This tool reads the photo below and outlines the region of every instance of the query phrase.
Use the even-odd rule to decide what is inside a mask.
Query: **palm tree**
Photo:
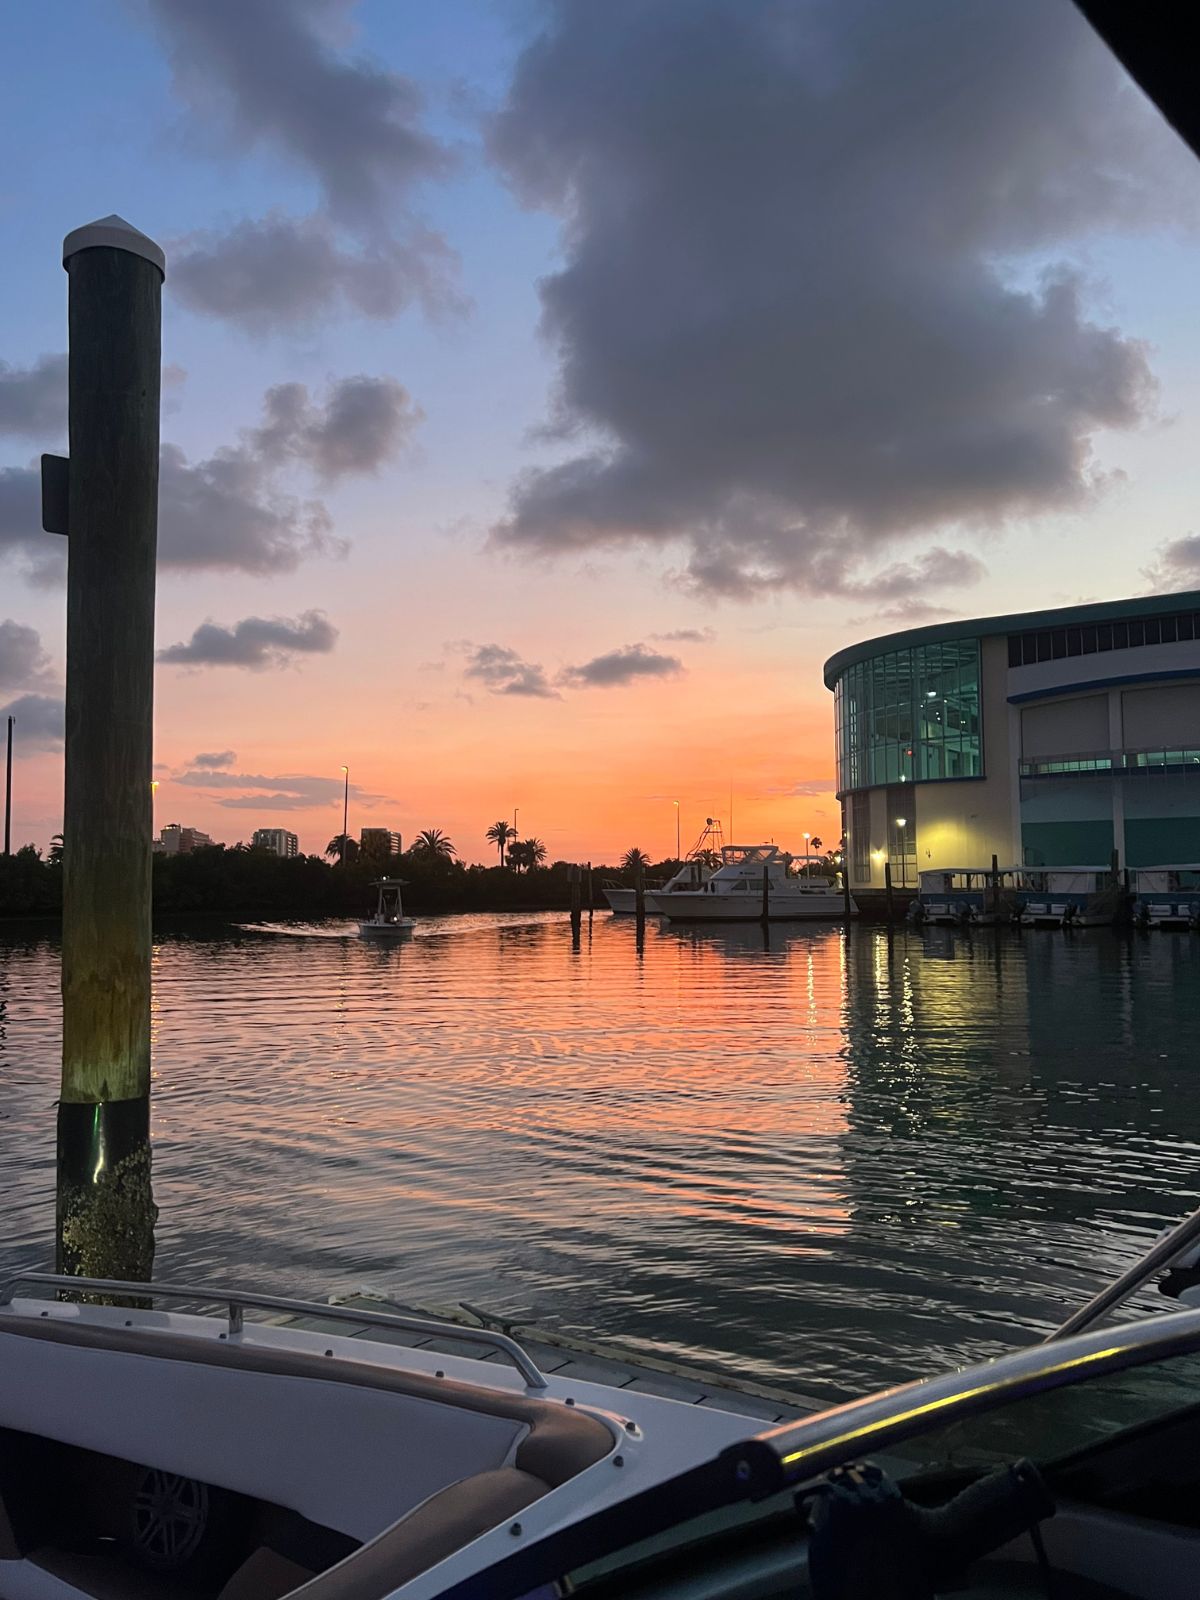
[[[343,840],[345,849],[344,859],[348,862],[354,859],[359,850],[358,842],[348,835],[338,834],[331,839],[325,849],[326,856],[341,860],[343,850]]]
[[[535,837],[525,841],[526,864],[528,868],[537,868],[544,864],[547,854],[547,849],[543,842]]]
[[[419,832],[411,848],[414,853],[437,860],[449,861],[455,857],[456,852],[451,840],[439,828],[429,828]]]
[[[621,862],[621,869],[628,873],[636,873],[639,868],[643,870],[650,865],[650,858],[636,846],[625,852]]]
[[[485,837],[488,841],[496,844],[498,848],[501,868],[505,865],[505,850],[510,839],[516,839],[516,829],[504,819],[496,822],[486,830]]]
[[[62,833],[57,833],[52,836],[48,857],[49,864],[61,865],[63,860],[64,841]]]

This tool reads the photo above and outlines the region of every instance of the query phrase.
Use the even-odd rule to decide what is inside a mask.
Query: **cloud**
[[[322,500],[300,498],[282,486],[282,474],[291,467],[307,468],[322,484],[375,471],[407,447],[423,416],[401,384],[392,379],[356,375],[335,382],[316,400],[302,383],[279,384],[264,394],[262,425],[241,431],[240,441],[192,463],[178,445],[163,443],[160,454],[158,560],[162,568],[239,571],[262,576],[294,571],[308,556],[343,556],[347,543],[334,535],[331,515]],[[65,542],[40,532],[40,469],[36,466],[0,468],[0,555],[11,551],[31,582],[60,583],[65,573]]]
[[[1164,593],[1200,587],[1200,534],[1187,534],[1174,540],[1165,542],[1157,548],[1153,565],[1142,570],[1153,591]]]
[[[301,810],[319,808],[343,801],[343,777],[306,774],[269,775],[191,770],[180,775],[175,781],[185,786],[209,791],[222,807],[233,809]],[[349,794],[359,806],[371,807],[386,800],[386,796],[368,792],[352,782],[349,786]],[[241,793],[219,793],[237,790]]]
[[[781,585],[812,593],[861,593],[902,544],[1081,504],[1104,485],[1091,454],[1097,432],[1138,427],[1154,404],[1154,384],[1143,345],[1092,318],[1087,284],[1056,261],[1087,235],[1196,219],[1198,192],[1190,159],[1072,7],[1029,0],[965,9],[954,0],[815,0],[801,7],[784,0],[669,0],[582,5],[550,0],[545,27],[519,60],[506,106],[491,127],[491,152],[523,200],[561,217],[565,265],[541,283],[544,329],[560,357],[553,431],[565,443],[586,435],[587,448],[516,478],[508,517],[492,531],[495,546],[542,556],[637,544],[683,553],[682,582],[710,594],[749,598]]]
[[[471,653],[464,671],[465,676],[482,681],[493,694],[512,696],[546,698],[560,698],[549,682],[541,664],[524,662],[515,650],[494,644],[470,647]]]
[[[795,797],[816,797],[835,793],[837,788],[836,779],[832,777],[800,779],[791,784],[767,787],[762,798]]]
[[[701,644],[714,642],[717,636],[715,630],[709,626],[702,629],[683,628],[667,632],[650,634],[650,638],[656,641],[663,642],[696,643]]]
[[[0,433],[35,439],[61,435],[65,431],[67,418],[67,358],[65,354],[42,355],[30,368],[15,368],[0,360]]]
[[[227,628],[208,621],[196,628],[190,641],[163,648],[157,655],[159,662],[190,665],[227,665],[259,670],[289,666],[297,654],[331,652],[339,634],[321,611],[309,610],[296,619],[248,617]]]
[[[196,128],[239,152],[253,145],[275,152],[314,181],[321,201],[316,213],[298,220],[276,214],[236,224],[222,234],[198,234],[173,243],[172,278],[178,294],[194,308],[260,328],[312,320],[325,311],[348,307],[372,316],[393,316],[414,296],[433,309],[451,299],[445,280],[455,258],[441,237],[423,225],[411,208],[412,193],[422,184],[447,177],[456,165],[451,151],[425,129],[422,93],[413,80],[346,52],[345,0],[300,0],[288,6],[273,0],[148,0],[172,66],[176,92],[194,114]]]
[[[462,309],[462,303],[445,280],[454,256],[436,233],[413,226],[402,239],[383,238],[354,250],[343,247],[329,223],[320,217],[295,219],[273,213],[260,220],[244,220],[225,232],[197,232],[171,242],[172,292],[194,310],[228,319],[256,332],[306,326],[331,313],[357,313],[376,319],[393,319],[415,298],[430,316]]]
[[[50,674],[50,661],[41,644],[40,634],[33,628],[7,619],[0,621],[0,687],[25,687],[45,680]]]
[[[232,749],[219,752],[202,752],[193,756],[188,764],[191,768],[201,768],[213,770],[227,768],[233,765],[236,759],[236,753]]]
[[[685,670],[679,657],[663,654],[639,643],[606,652],[581,665],[565,668],[558,681],[580,687],[611,687],[624,685],[639,679],[676,676]]]
[[[324,481],[331,482],[346,476],[371,473],[400,452],[425,415],[413,405],[406,389],[394,379],[360,375],[335,382],[323,407],[313,404],[303,383],[288,383],[269,389],[264,397],[265,422],[250,435],[258,452],[267,461],[302,460]]]
[[[64,703],[61,698],[38,694],[25,694],[0,707],[0,721],[12,715],[15,719],[14,742],[18,748],[29,752],[61,749],[64,741]]]

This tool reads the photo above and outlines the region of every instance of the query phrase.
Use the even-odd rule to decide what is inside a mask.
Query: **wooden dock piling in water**
[[[151,1276],[154,1216],[149,1155],[152,769],[152,732],[161,352],[161,294],[166,262],[160,247],[115,216],[74,231],[64,240],[63,263],[69,278],[69,491],[68,536],[66,718],[62,969],[63,1045],[58,1127],[57,1253],[60,1270],[106,1278],[139,1279]]]

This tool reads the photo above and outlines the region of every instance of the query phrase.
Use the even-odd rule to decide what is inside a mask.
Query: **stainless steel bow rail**
[[[35,1285],[63,1291],[106,1294],[149,1299],[173,1299],[226,1304],[229,1335],[243,1332],[245,1308],[254,1308],[383,1328],[398,1329],[490,1346],[510,1359],[530,1389],[545,1390],[548,1381],[516,1339],[488,1327],[464,1328],[454,1323],[395,1312],[376,1312],[213,1286],[131,1282],[28,1271],[11,1277],[0,1285],[0,1308],[10,1305],[20,1285]]]

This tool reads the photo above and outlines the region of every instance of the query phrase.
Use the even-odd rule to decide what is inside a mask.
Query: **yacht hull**
[[[358,926],[359,935],[364,938],[393,942],[410,937],[415,924],[413,918],[403,918],[399,922],[389,923],[376,923],[369,921],[359,921]]]
[[[647,909],[674,922],[755,922],[763,920],[763,904],[761,892],[750,893],[646,895]],[[807,893],[801,896],[781,893],[768,901],[767,920],[771,922],[826,921],[844,920],[846,913],[845,900],[839,892]]]

